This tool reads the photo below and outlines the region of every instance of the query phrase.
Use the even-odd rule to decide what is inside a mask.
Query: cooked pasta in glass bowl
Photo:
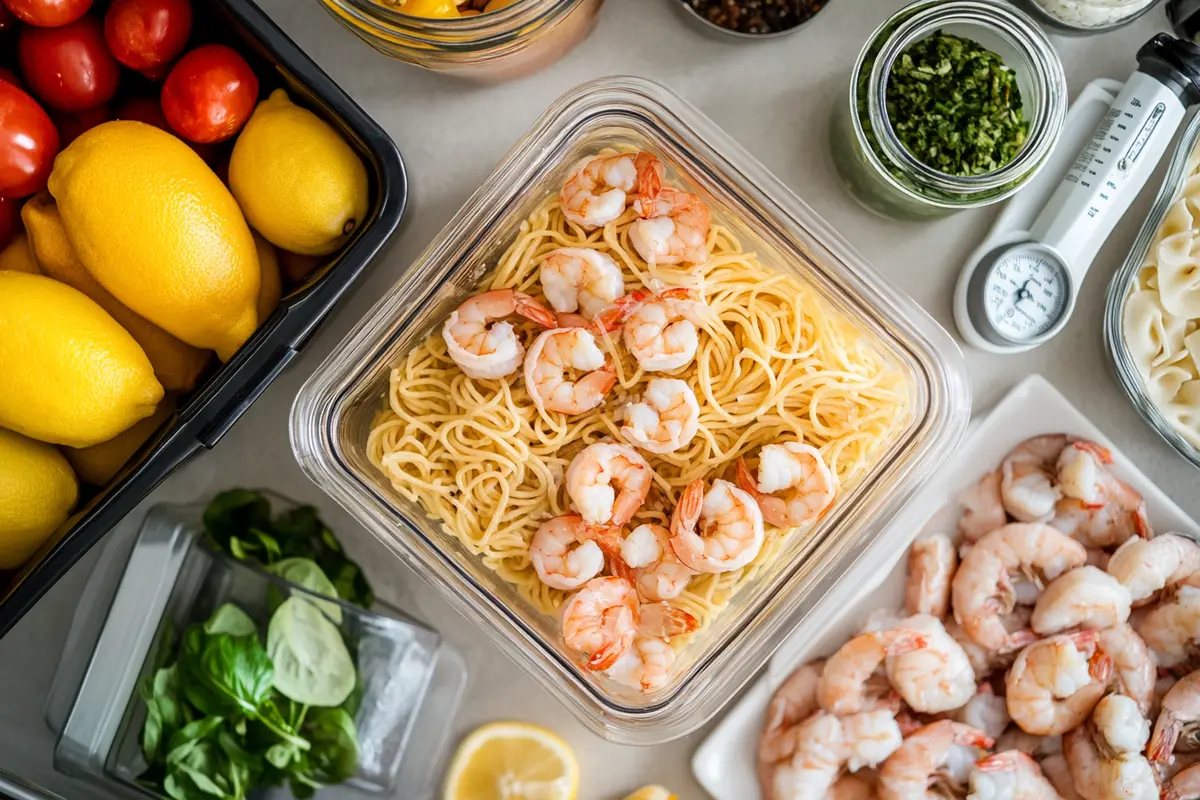
[[[788,190],[694,109],[656,83],[612,77],[571,90],[537,123],[385,299],[301,391],[292,416],[293,448],[309,475],[458,605],[597,733],[618,741],[652,743],[683,735],[708,720],[760,666],[811,597],[826,592],[927,470],[958,441],[970,411],[961,357],[945,332],[880,278]]]
[[[1190,462],[1200,467],[1200,118],[1193,119],[1182,136],[1157,198],[1123,266],[1114,274],[1108,290],[1105,320],[1105,341],[1121,385],[1147,423]]]

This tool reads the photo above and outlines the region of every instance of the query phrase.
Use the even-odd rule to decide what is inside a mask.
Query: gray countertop
[[[332,527],[343,534],[384,598],[429,621],[465,652],[472,668],[471,685],[454,725],[458,734],[490,719],[517,718],[544,724],[561,733],[577,749],[582,771],[581,800],[612,800],[646,782],[663,782],[687,799],[705,796],[690,774],[689,760],[704,731],[651,749],[616,746],[592,735],[423,582],[306,480],[292,458],[286,427],[293,396],[331,348],[390,286],[538,115],[565,89],[590,78],[622,72],[662,81],[711,116],[949,330],[953,330],[951,299],[958,268],[989,226],[994,212],[981,209],[922,226],[887,222],[867,214],[842,190],[828,157],[826,128],[830,107],[841,98],[854,57],[872,29],[906,0],[836,0],[811,27],[791,37],[756,44],[710,41],[683,24],[666,0],[607,0],[596,32],[561,62],[532,77],[499,86],[477,87],[388,60],[344,30],[312,0],[259,0],[269,14],[393,136],[404,155],[412,181],[408,216],[391,250],[366,273],[304,353],[273,385],[216,448],[177,472],[111,535],[131,536],[151,503],[204,498],[224,487],[259,484],[317,504]],[[1190,514],[1200,513],[1195,472],[1143,424],[1116,384],[1102,346],[1101,321],[1106,282],[1136,233],[1153,192],[1142,195],[1094,265],[1069,327],[1049,345],[1016,358],[966,351],[976,410],[986,409],[1022,376],[1042,372]],[[42,707],[74,608],[95,556],[86,557],[0,644],[0,766],[72,799],[91,795],[52,769],[53,736],[42,721]],[[1124,78],[1133,69],[1135,49],[1167,22],[1159,9],[1124,30],[1094,38],[1056,39],[1073,94],[1094,77]]]

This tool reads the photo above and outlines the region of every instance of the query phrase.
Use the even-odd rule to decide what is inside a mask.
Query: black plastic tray
[[[282,85],[295,100],[333,124],[364,158],[371,181],[371,211],[351,243],[288,292],[274,313],[228,363],[221,365],[181,401],[177,412],[106,487],[84,498],[74,516],[18,572],[0,573],[0,638],[95,544],[175,469],[200,450],[213,447],[301,349],[342,294],[382,249],[400,223],[407,199],[407,179],[400,153],[388,135],[250,0],[194,0],[196,23],[193,41],[226,41],[250,60],[260,80],[260,98]]]

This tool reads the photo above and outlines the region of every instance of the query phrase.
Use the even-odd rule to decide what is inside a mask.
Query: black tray
[[[59,578],[177,467],[199,451],[213,447],[303,347],[340,296],[379,253],[398,226],[407,200],[407,179],[400,153],[388,135],[250,0],[195,0],[195,29],[190,46],[202,41],[224,41],[234,45],[252,64],[260,80],[260,99],[282,85],[293,99],[329,121],[356,149],[368,167],[372,205],[367,219],[349,245],[289,290],[273,314],[227,363],[210,372],[194,391],[182,398],[176,413],[106,487],[83,496],[77,512],[18,572],[0,573],[0,638],[10,630]],[[125,72],[121,81],[137,86],[138,77]]]

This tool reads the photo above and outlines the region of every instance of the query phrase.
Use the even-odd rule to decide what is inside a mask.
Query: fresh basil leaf
[[[283,695],[305,705],[331,707],[341,705],[355,688],[356,669],[339,631],[316,606],[304,598],[294,597],[284,602],[273,615],[268,626],[267,651],[274,668],[274,686]]]
[[[255,536],[265,556],[264,561],[268,565],[280,559],[282,555],[280,547],[275,537],[270,534],[258,529],[252,529],[249,533]]]
[[[222,727],[217,734],[217,742],[231,766],[231,775],[235,788],[239,785],[248,786],[263,769],[263,756],[248,749],[240,738],[235,732],[227,727]]]
[[[312,746],[307,755],[311,775],[318,782],[328,784],[344,782],[355,774],[358,766],[358,738],[353,718],[343,708],[313,708],[301,730],[309,740]]]
[[[204,511],[203,518],[205,528],[216,544],[228,551],[230,538],[239,537],[251,527],[266,528],[270,525],[270,504],[267,498],[261,493],[243,489],[235,489],[218,494],[209,504]]]
[[[184,774],[200,792],[209,797],[221,798],[223,800],[234,797],[227,792],[230,787],[222,787],[202,769],[186,764],[180,764],[175,772]]]
[[[168,765],[181,762],[187,759],[195,748],[201,744],[223,724],[224,718],[217,716],[209,716],[188,724],[176,732],[169,740],[168,747],[167,761]]]
[[[241,539],[237,537],[231,537],[228,542],[228,548],[230,553],[238,560],[245,560],[249,557],[247,551]]]
[[[361,674],[356,669],[355,680],[355,686],[341,707],[352,719],[356,718],[361,707],[365,693],[365,686],[362,680]]]
[[[281,513],[272,523],[273,529],[283,538],[296,546],[305,546],[311,553],[313,546],[312,542],[319,540],[324,531],[328,530],[320,519],[314,506],[300,506]],[[301,552],[290,552],[286,543],[283,549],[285,555],[306,555]]]
[[[219,607],[216,611],[204,625],[204,632],[210,635],[225,634],[232,636],[252,636],[257,634],[257,629],[253,620],[241,609],[229,602]]]
[[[309,558],[292,557],[279,561],[268,567],[267,571],[303,588],[320,595],[337,599],[337,591],[329,579],[317,564]],[[305,598],[320,608],[336,626],[342,623],[342,610],[336,603],[319,601],[312,598]]]
[[[286,770],[292,762],[299,754],[299,750],[291,744],[281,742],[269,748],[265,754],[265,760],[270,764],[280,770]]]
[[[203,711],[210,714],[237,712],[253,717],[272,687],[273,670],[270,658],[256,636],[231,636],[227,634],[208,635],[202,628],[193,627],[185,635],[184,646],[180,656],[180,663],[194,680],[186,688],[188,698]]]
[[[152,700],[147,705],[146,718],[143,727],[141,743],[143,755],[147,764],[153,764],[157,759],[163,736],[163,723],[156,702]]]

